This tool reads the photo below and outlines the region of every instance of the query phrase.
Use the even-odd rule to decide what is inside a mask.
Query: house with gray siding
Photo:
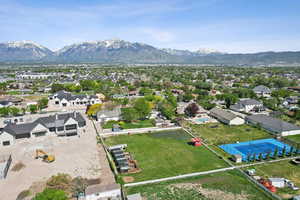
[[[295,135],[300,134],[300,127],[299,127],[295,125],[276,118],[271,117],[263,114],[259,114],[257,115],[251,115],[246,117],[245,119],[248,124],[257,125],[258,125],[270,133],[282,136]]]

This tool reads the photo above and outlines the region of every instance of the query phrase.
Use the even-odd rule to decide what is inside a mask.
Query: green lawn
[[[216,145],[234,143],[238,141],[241,142],[252,140],[262,139],[271,137],[271,135],[265,131],[248,125],[230,126],[222,124],[213,124],[197,125],[191,124],[189,125],[192,129],[193,134],[197,135],[205,139],[208,144],[212,144]]]
[[[142,196],[147,198],[147,200],[205,200],[212,200],[210,199],[219,200],[272,200],[266,194],[257,188],[257,186],[247,180],[240,172],[236,170],[231,170],[233,171],[222,172],[190,178],[171,181],[159,183],[126,188],[127,194],[141,193]],[[202,189],[199,192],[200,185]],[[190,187],[193,185],[195,187]],[[216,194],[213,196],[211,195]]]
[[[300,143],[300,135],[291,135],[293,136],[289,136],[285,137],[287,138],[298,143]]]
[[[103,126],[104,129],[111,129],[114,123],[115,124],[120,124],[121,128],[124,129],[142,128],[143,128],[156,126],[153,124],[155,123],[154,120],[150,119],[152,120],[143,120],[135,122],[130,122],[132,123],[125,122],[109,121],[105,124]]]
[[[254,166],[256,167],[251,167],[251,169],[254,168],[256,169],[256,174],[260,176],[268,178],[273,177],[280,177],[288,179],[294,182],[296,186],[300,187],[300,166],[297,166],[293,164],[289,161],[279,161],[281,162],[270,163]],[[288,199],[295,195],[300,195],[300,190],[298,191],[292,191],[291,189],[285,188],[283,189],[279,189],[277,193],[277,194],[286,199]]]
[[[127,151],[130,152],[138,163],[138,165],[142,170],[140,173],[128,175],[134,177],[135,181],[141,181],[173,176],[189,173],[210,170],[218,168],[228,167],[226,163],[221,159],[217,157],[203,146],[199,147],[195,147],[186,143],[190,141],[190,136],[182,130],[176,130],[178,131],[152,133],[132,135],[128,136],[128,135],[117,136],[108,138],[104,141],[109,145],[122,144],[127,144],[128,146]]]

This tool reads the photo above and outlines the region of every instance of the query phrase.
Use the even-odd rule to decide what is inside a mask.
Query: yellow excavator
[[[50,163],[54,161],[55,161],[55,156],[53,155],[48,155],[47,153],[40,149],[38,149],[37,148],[36,153],[35,159],[42,158],[44,162]]]

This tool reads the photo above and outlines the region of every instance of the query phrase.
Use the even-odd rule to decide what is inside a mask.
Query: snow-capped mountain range
[[[43,46],[30,41],[18,41],[14,42],[0,43],[0,62],[85,62],[108,63],[182,63],[205,64],[259,64],[282,63],[300,63],[300,52],[267,52],[252,54],[231,54],[222,52],[212,49],[200,49],[195,51],[171,49],[167,48],[160,49],[144,43],[130,42],[118,39],[109,40],[84,42],[83,42],[66,46],[57,51],[53,51]]]

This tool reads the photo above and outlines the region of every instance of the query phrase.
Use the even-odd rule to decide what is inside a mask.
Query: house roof
[[[6,132],[10,134],[15,136],[17,135],[29,133],[35,128],[38,123],[34,122],[30,123],[18,124],[14,124],[10,123],[8,125],[3,128],[3,132]]]
[[[248,105],[262,105],[262,103],[254,99],[243,99],[245,100],[241,100],[237,103],[245,106]]]
[[[77,112],[78,113],[73,112],[71,113],[67,113],[51,115],[50,116],[38,118],[36,121],[44,125],[49,128],[52,127],[60,127],[62,126],[71,118],[77,121],[78,123],[82,122],[86,121],[85,120],[81,114]]]
[[[107,185],[95,184],[97,185],[92,185],[88,186],[85,190],[85,194],[87,195],[91,195],[92,194],[104,192],[114,190],[120,189],[120,186],[117,184],[111,184]]]
[[[61,99],[59,100],[65,99],[69,101],[78,99],[82,99],[86,98],[88,99],[93,98],[97,98],[97,96],[93,95],[89,96],[84,94],[73,95],[72,93],[61,90],[62,91],[59,91],[52,96],[56,96],[56,98]]]
[[[15,136],[15,135],[29,133],[39,124],[41,124],[47,128],[57,127],[61,127],[62,126],[71,118],[75,120],[79,123],[86,121],[80,113],[76,113],[76,117],[74,113],[64,113],[62,114],[52,115],[45,117],[38,118],[38,119],[33,122],[29,123],[16,124],[12,123],[7,124],[3,129],[3,131]]]
[[[266,125],[274,130],[278,131],[279,132],[289,131],[296,130],[300,130],[300,127],[297,126],[293,124],[283,121],[279,119],[275,118],[262,114],[259,114],[255,115],[247,116],[246,119],[248,121],[252,121]]]
[[[220,108],[214,107],[216,108],[214,108],[210,110],[210,114],[211,114],[216,117],[219,118],[219,117],[230,121],[236,118],[237,116],[234,114],[230,112]]]
[[[256,93],[271,93],[271,90],[267,87],[263,85],[260,85],[256,87],[252,90]]]

